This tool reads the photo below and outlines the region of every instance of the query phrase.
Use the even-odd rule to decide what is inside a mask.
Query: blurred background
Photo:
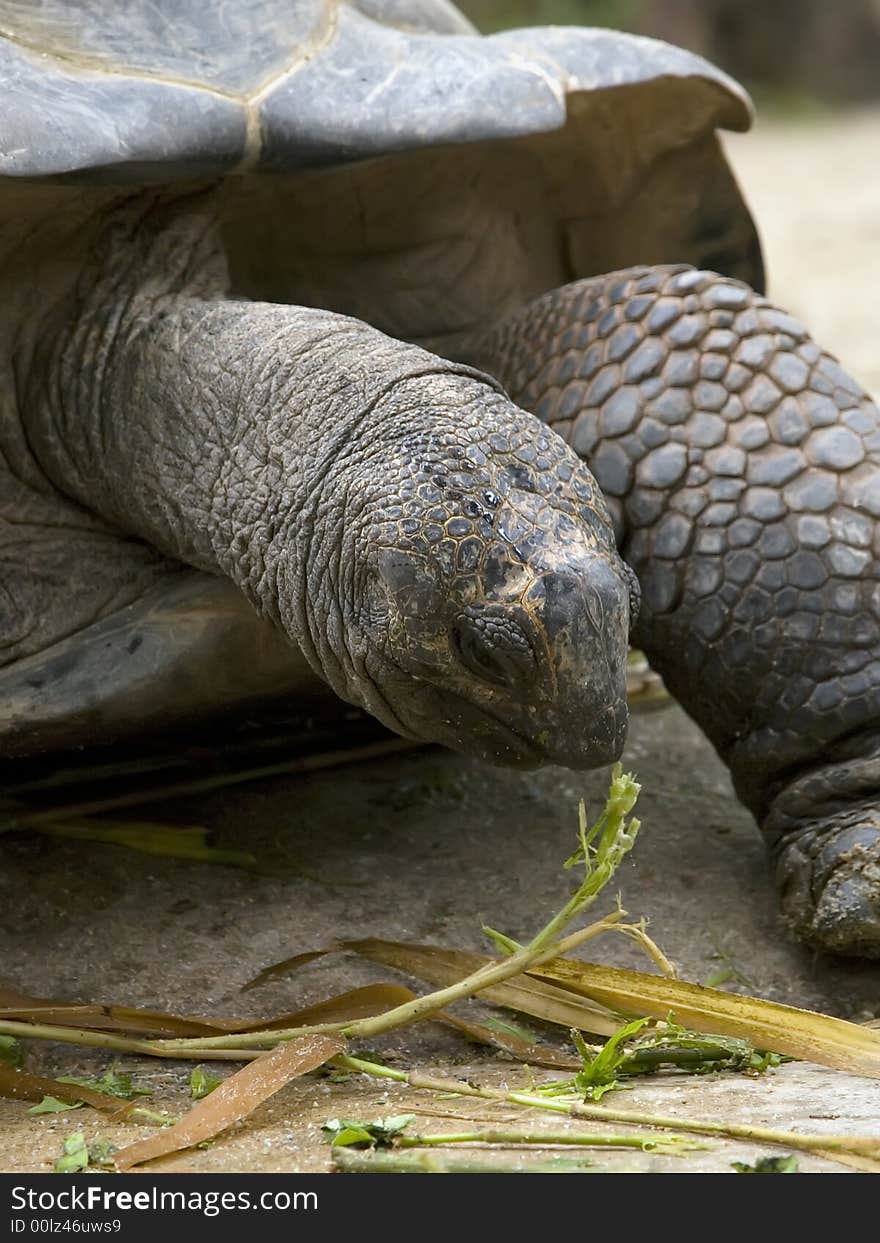
[[[873,100],[880,96],[880,0],[688,0],[459,0],[459,5],[483,32],[524,25],[563,24],[607,26],[661,38],[705,55],[747,85],[758,97],[767,94],[790,106]]]
[[[565,24],[606,26],[663,39],[702,54],[738,79],[751,92],[757,107],[757,125],[749,134],[724,135],[728,154],[754,214],[765,250],[770,296],[805,321],[818,341],[837,356],[875,396],[880,394],[880,355],[876,343],[880,306],[880,182],[875,163],[880,146],[880,0],[456,0],[483,33],[520,25]]]

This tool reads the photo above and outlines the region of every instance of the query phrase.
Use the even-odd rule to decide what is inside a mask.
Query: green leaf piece
[[[619,1086],[617,1080],[618,1068],[625,1062],[627,1055],[622,1046],[645,1026],[649,1020],[642,1018],[624,1025],[610,1037],[597,1054],[588,1046],[579,1031],[573,1030],[572,1035],[579,1054],[583,1061],[583,1069],[574,1076],[574,1085],[585,1101],[590,1100],[598,1101],[607,1092]]]
[[[200,1100],[206,1097],[224,1081],[222,1077],[205,1070],[202,1066],[196,1066],[189,1076],[189,1086],[192,1099]]]
[[[636,804],[641,787],[630,773],[624,773],[619,762],[613,768],[608,797],[601,813],[592,826],[588,827],[584,801],[579,803],[579,848],[564,862],[565,869],[583,865],[584,876],[578,888],[565,905],[528,945],[529,950],[539,950],[552,943],[571,922],[593,904],[610,881],[625,856],[634,846],[641,824],[637,818],[627,819]],[[492,940],[499,940],[495,933]]]
[[[754,1173],[787,1174],[800,1172],[797,1155],[789,1154],[784,1156],[770,1157],[763,1157],[758,1159],[752,1164],[740,1162],[733,1162],[732,1167],[738,1173],[752,1174]]]
[[[664,1066],[674,1067],[696,1074],[712,1073],[723,1070],[759,1074],[793,1059],[784,1055],[755,1049],[750,1042],[742,1038],[710,1035],[688,1030],[672,1022],[671,1017],[663,1027],[634,1042],[618,1066],[617,1073],[621,1077],[652,1073]]]
[[[651,1020],[642,1018],[623,1025],[598,1049],[588,1044],[576,1028],[571,1031],[572,1038],[583,1063],[582,1068],[572,1078],[545,1084],[535,1089],[536,1094],[550,1096],[564,1096],[579,1095],[585,1101],[598,1101],[608,1092],[622,1086],[618,1081],[619,1068],[626,1060],[629,1054],[621,1047],[646,1025]]]
[[[405,1114],[367,1122],[357,1120],[331,1119],[321,1127],[333,1147],[379,1148],[390,1148],[395,1139],[413,1120],[415,1115]]]
[[[492,941],[500,952],[506,955],[511,955],[523,949],[521,944],[505,934],[484,924],[481,931]]]
[[[591,827],[587,828],[586,809],[583,800],[579,805],[579,848],[565,861],[564,866],[569,869],[581,864],[585,865],[588,876],[598,868],[605,868],[616,856],[618,861],[632,847],[639,827],[638,822],[633,822],[627,830],[625,819],[634,807],[641,787],[630,774],[623,774],[622,766],[620,762],[614,765],[608,798],[601,814]]]
[[[140,1097],[152,1095],[152,1089],[133,1083],[131,1075],[127,1073],[117,1071],[112,1068],[99,1077],[84,1077],[68,1075],[57,1075],[57,1081],[88,1088],[109,1095],[115,1096],[121,1099],[130,1100]]]
[[[108,1140],[97,1138],[87,1143],[82,1132],[75,1132],[65,1138],[63,1142],[62,1154],[54,1164],[54,1173],[72,1173],[84,1170],[90,1166],[100,1168],[110,1168],[113,1164],[113,1156],[117,1147]]]
[[[67,1102],[50,1095],[44,1095],[40,1102],[27,1110],[28,1114],[33,1115],[60,1113],[82,1108],[84,1102]]]
[[[113,1154],[117,1151],[117,1147],[111,1141],[99,1138],[87,1143],[88,1159],[88,1165],[96,1167],[113,1168]]]
[[[736,974],[732,967],[725,966],[715,970],[707,976],[702,982],[704,987],[711,988],[719,988],[731,980],[736,978]]]
[[[102,819],[62,817],[59,811],[59,820],[47,819],[29,826],[51,836],[107,843],[122,846],[148,854],[199,861],[207,863],[248,868],[256,866],[258,859],[250,852],[215,848],[209,844],[209,831],[201,826],[186,825],[172,826],[159,823],[136,821],[127,822]]]
[[[24,1051],[19,1041],[12,1036],[0,1035],[0,1062],[10,1066],[15,1069],[20,1069],[24,1061]]]
[[[509,1035],[531,1044],[536,1044],[539,1038],[536,1033],[522,1025],[492,1017],[485,1019],[484,1026],[492,1030],[505,1035]]]
[[[89,1165],[89,1154],[83,1132],[76,1132],[66,1137],[63,1142],[62,1154],[55,1163],[54,1168],[55,1173],[71,1173],[83,1170]]]
[[[640,1037],[638,1033],[651,1021],[646,1018],[637,1019],[620,1027],[598,1051],[586,1043],[580,1032],[573,1028],[571,1035],[584,1066],[572,1078],[546,1084],[535,1090],[540,1094],[551,1096],[580,1095],[584,1101],[599,1101],[609,1091],[623,1087],[621,1080],[630,1077],[655,1073],[662,1068],[675,1068],[695,1075],[727,1070],[757,1075],[792,1058],[756,1049],[745,1039],[706,1035],[688,1030],[675,1024],[670,1017],[660,1028]]]

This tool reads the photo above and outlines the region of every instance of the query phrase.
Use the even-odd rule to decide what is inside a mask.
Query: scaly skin
[[[550,423],[589,464],[612,508],[620,549],[640,579],[644,602],[635,638],[675,696],[706,732],[733,774],[735,789],[763,827],[776,867],[785,915],[799,935],[832,952],[880,956],[880,414],[866,394],[813,342],[798,322],[737,281],[683,267],[638,268],[570,285],[544,296],[503,322],[481,346],[479,362],[500,379],[514,400]]]

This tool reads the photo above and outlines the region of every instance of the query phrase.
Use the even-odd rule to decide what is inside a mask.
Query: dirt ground
[[[143,816],[211,826],[219,845],[254,851],[258,871],[182,862],[106,846],[17,833],[0,837],[0,978],[31,993],[82,1000],[124,1002],[192,1013],[266,1015],[296,1008],[390,974],[351,958],[333,957],[241,994],[240,988],[266,965],[341,937],[384,936],[483,950],[482,921],[522,938],[542,924],[568,890],[559,866],[571,849],[579,797],[597,809],[607,785],[607,773],[577,774],[557,769],[516,775],[434,749],[298,778],[285,778],[144,810]],[[726,773],[700,734],[675,706],[634,717],[625,762],[642,780],[642,838],[619,876],[628,911],[650,918],[652,933],[688,980],[702,981],[725,963],[737,972],[729,987],[862,1020],[880,1015],[880,965],[835,962],[796,947],[781,928],[760,841],[747,813],[734,800]],[[730,144],[733,159],[762,225],[774,297],[798,313],[862,380],[880,392],[880,360],[874,350],[880,283],[880,183],[865,172],[880,137],[880,114],[855,114],[805,126],[770,122]],[[156,1170],[313,1171],[331,1168],[318,1125],[329,1117],[439,1110],[442,1116],[419,1118],[420,1130],[450,1129],[448,1115],[510,1120],[511,1108],[445,1100],[362,1079],[340,1082],[311,1078],[292,1085],[210,1148],[157,1162]],[[880,1133],[880,1084],[817,1068],[789,1064],[759,1081],[728,1076],[680,1077],[643,1085],[614,1099],[621,1107],[759,1122],[780,1129]],[[144,1135],[143,1129],[109,1124],[89,1110],[32,1118],[23,1104],[0,1100],[0,1170],[39,1171],[50,1168],[66,1133],[79,1129],[120,1142]],[[383,1041],[380,1054],[394,1064],[520,1087],[525,1083],[523,1068],[477,1049],[446,1029],[431,1024]],[[713,1142],[711,1149],[681,1159],[640,1153],[590,1154],[602,1168],[621,1170],[718,1170],[769,1149]],[[154,1106],[176,1111],[185,1105],[188,1067],[134,1058],[121,1063],[154,1089]],[[87,1073],[109,1064],[106,1055],[42,1044],[29,1054],[29,1067],[47,1072]],[[592,950],[600,960],[644,967],[634,947],[608,939]],[[801,1169],[839,1169],[826,1162],[803,1157]],[[529,1118],[534,1129],[563,1124]]]

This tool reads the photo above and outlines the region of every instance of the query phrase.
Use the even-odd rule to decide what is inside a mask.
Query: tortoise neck
[[[131,208],[107,225],[104,265],[86,274],[77,297],[34,353],[22,396],[23,417],[34,453],[53,486],[119,529],[148,542],[172,558],[232,579],[261,614],[278,623],[337,690],[345,695],[345,679],[326,635],[345,631],[343,578],[356,573],[358,525],[349,521],[352,477],[360,479],[370,444],[395,433],[396,397],[411,378],[451,367],[418,349],[392,340],[359,321],[320,310],[229,299],[221,288],[222,266],[202,217],[173,214],[164,236],[149,213],[143,237],[131,228]]]

